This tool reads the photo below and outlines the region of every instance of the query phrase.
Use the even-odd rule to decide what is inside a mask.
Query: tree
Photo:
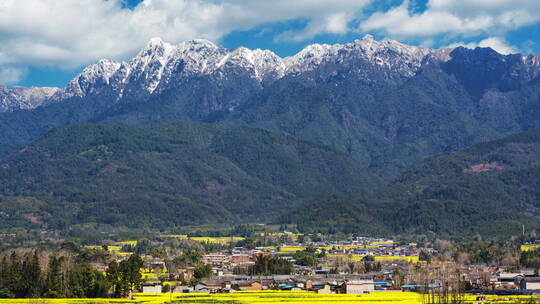
[[[210,277],[212,274],[212,269],[211,265],[205,265],[203,266],[197,267],[194,271],[194,277],[199,280]]]
[[[172,288],[171,285],[167,284],[165,285],[163,285],[163,287],[162,292],[165,293],[171,292]]]
[[[423,250],[421,252],[420,250],[419,256],[419,260],[421,261],[425,261],[429,263],[431,262],[431,255],[427,252]]]
[[[173,262],[176,267],[179,267],[187,265],[195,265],[200,263],[202,259],[202,255],[200,251],[199,250],[191,249],[187,249],[187,250],[183,252],[180,256],[174,258]]]
[[[295,260],[297,265],[306,266],[316,266],[319,264],[317,258],[319,256],[317,253],[316,248],[312,247],[307,247],[305,250],[296,252],[293,256]]]
[[[255,265],[251,266],[249,272],[253,275],[261,275],[284,274],[288,274],[292,273],[294,269],[293,265],[290,261],[268,254],[260,254],[255,257]]]
[[[120,263],[118,268],[120,276],[121,286],[121,297],[128,297],[133,290],[139,289],[142,282],[142,278],[141,269],[143,268],[144,264],[140,256],[136,255],[131,255],[128,259],[121,262]]]
[[[36,297],[40,295],[42,286],[41,267],[40,269],[39,256],[36,250],[31,256],[30,254],[26,255],[21,268],[21,283],[25,291],[25,297]]]
[[[65,296],[62,290],[62,285],[61,270],[60,270],[63,259],[56,256],[57,255],[52,255],[49,259],[49,271],[46,278],[45,283],[45,296],[52,298],[59,298]]]
[[[108,266],[108,267],[106,271],[106,277],[113,290],[113,297],[121,297],[123,288],[121,278],[119,266],[117,262],[116,261],[112,261]]]
[[[110,285],[107,279],[107,277],[100,272],[94,269],[87,264],[83,264],[75,269],[72,275],[71,280],[71,291],[74,297],[87,298],[104,298],[108,296],[108,292]]]
[[[68,257],[54,254],[49,257],[48,263],[48,267],[41,269],[40,257],[37,251],[21,256],[14,252],[9,256],[4,256],[0,263],[0,298],[27,298],[46,297],[50,298],[73,297],[95,298],[96,297],[108,297],[109,285],[106,277],[98,271],[94,269],[82,260],[75,261]]]
[[[363,257],[362,260],[362,261],[367,262],[371,262],[375,261],[375,258],[371,255],[367,255]]]

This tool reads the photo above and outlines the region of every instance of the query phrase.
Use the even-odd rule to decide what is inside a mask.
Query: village
[[[151,242],[126,241],[108,246],[89,246],[90,251],[105,249],[119,262],[135,252],[141,245],[153,248],[141,256],[144,262],[142,293],[233,293],[239,291],[279,290],[286,291],[309,291],[322,294],[363,294],[381,291],[405,291],[422,292],[449,284],[449,280],[455,280],[464,292],[483,294],[531,295],[540,293],[540,279],[537,268],[517,268],[513,265],[484,265],[464,264],[436,261],[439,250],[414,243],[406,243],[380,238],[358,237],[349,240],[335,241],[310,240],[298,234],[285,231],[273,235],[279,242],[272,246],[239,246],[247,241],[242,237],[189,237],[185,235],[162,235]],[[531,252],[540,248],[540,241],[520,246],[522,251]],[[94,268],[105,270],[105,263],[93,263]],[[181,254],[175,256],[176,248],[181,248]],[[425,273],[437,274],[429,277],[421,276]],[[196,252],[194,248],[205,248]]]

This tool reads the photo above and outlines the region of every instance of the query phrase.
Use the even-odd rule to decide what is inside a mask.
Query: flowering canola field
[[[307,304],[311,303],[316,304],[347,304],[352,303],[375,304],[387,303],[406,304],[421,304],[421,298],[417,293],[397,292],[380,292],[362,295],[352,295],[318,294],[311,292],[257,291],[259,292],[238,292],[230,294],[148,294],[135,294],[134,300],[120,299],[21,299],[0,299],[0,304],[100,304],[159,304],[172,303],[193,304],[197,303],[258,304],[284,303],[291,304]]]
[[[227,244],[245,240],[245,238],[243,237],[189,237],[186,235],[160,235],[160,237],[165,238],[166,238],[189,239],[195,241],[200,242],[217,243],[227,245]]]
[[[318,294],[311,292],[260,291],[256,292],[238,292],[230,294],[135,294],[133,300],[123,299],[6,299],[0,299],[0,304],[118,304],[163,304],[168,303],[191,304],[199,303],[228,304],[270,304],[274,303],[295,304],[350,304],[354,303],[365,304],[382,304],[386,303],[405,304],[422,304],[422,298],[418,293],[404,292],[376,292],[369,294],[355,295]],[[518,297],[506,297],[488,296],[488,299],[481,302],[485,303],[517,303],[520,299],[523,303],[531,301],[531,297],[522,296]],[[475,296],[469,295],[466,299],[467,304],[476,302]],[[540,303],[540,298],[535,296],[533,303]]]
[[[529,251],[533,251],[538,249],[540,248],[540,244],[527,244],[525,245],[521,245],[521,251],[525,252]]]

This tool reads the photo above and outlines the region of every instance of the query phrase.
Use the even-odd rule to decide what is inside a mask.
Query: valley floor
[[[310,292],[267,291],[257,292],[238,292],[231,294],[170,294],[166,293],[162,294],[135,294],[134,300],[120,299],[0,299],[0,304],[104,304],[131,304],[151,304],[174,303],[190,304],[199,303],[210,303],[217,304],[221,303],[248,304],[263,304],[276,303],[299,304],[307,304],[311,303],[318,304],[330,304],[334,303],[343,304],[353,303],[372,304],[390,303],[403,304],[418,304],[422,303],[422,297],[419,293],[405,292],[376,292],[369,294],[356,295],[336,294],[318,294]],[[480,301],[483,303],[540,303],[540,296],[488,296],[486,300]],[[478,303],[475,295],[467,295],[466,299],[466,303]]]

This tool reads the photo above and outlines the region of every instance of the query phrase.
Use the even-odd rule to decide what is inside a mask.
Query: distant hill
[[[477,145],[460,152],[444,154],[430,158],[414,169],[407,172],[394,183],[375,196],[359,198],[332,197],[307,203],[318,207],[304,210],[316,210],[315,214],[305,212],[297,216],[297,222],[307,230],[375,231],[383,233],[449,235],[473,236],[478,233],[485,235],[498,235],[519,234],[523,225],[529,230],[540,229],[540,129],[515,135],[499,140]]]
[[[0,201],[4,217],[16,226],[22,223],[60,228],[83,223],[96,223],[143,228],[171,228],[179,225],[257,221],[270,222],[280,215],[293,209],[308,197],[320,193],[366,193],[374,190],[380,182],[373,176],[343,153],[278,134],[251,128],[231,128],[213,125],[178,122],[158,125],[149,129],[135,127],[86,124],[54,129],[29,146],[12,155],[0,165],[0,193],[5,196]]]

